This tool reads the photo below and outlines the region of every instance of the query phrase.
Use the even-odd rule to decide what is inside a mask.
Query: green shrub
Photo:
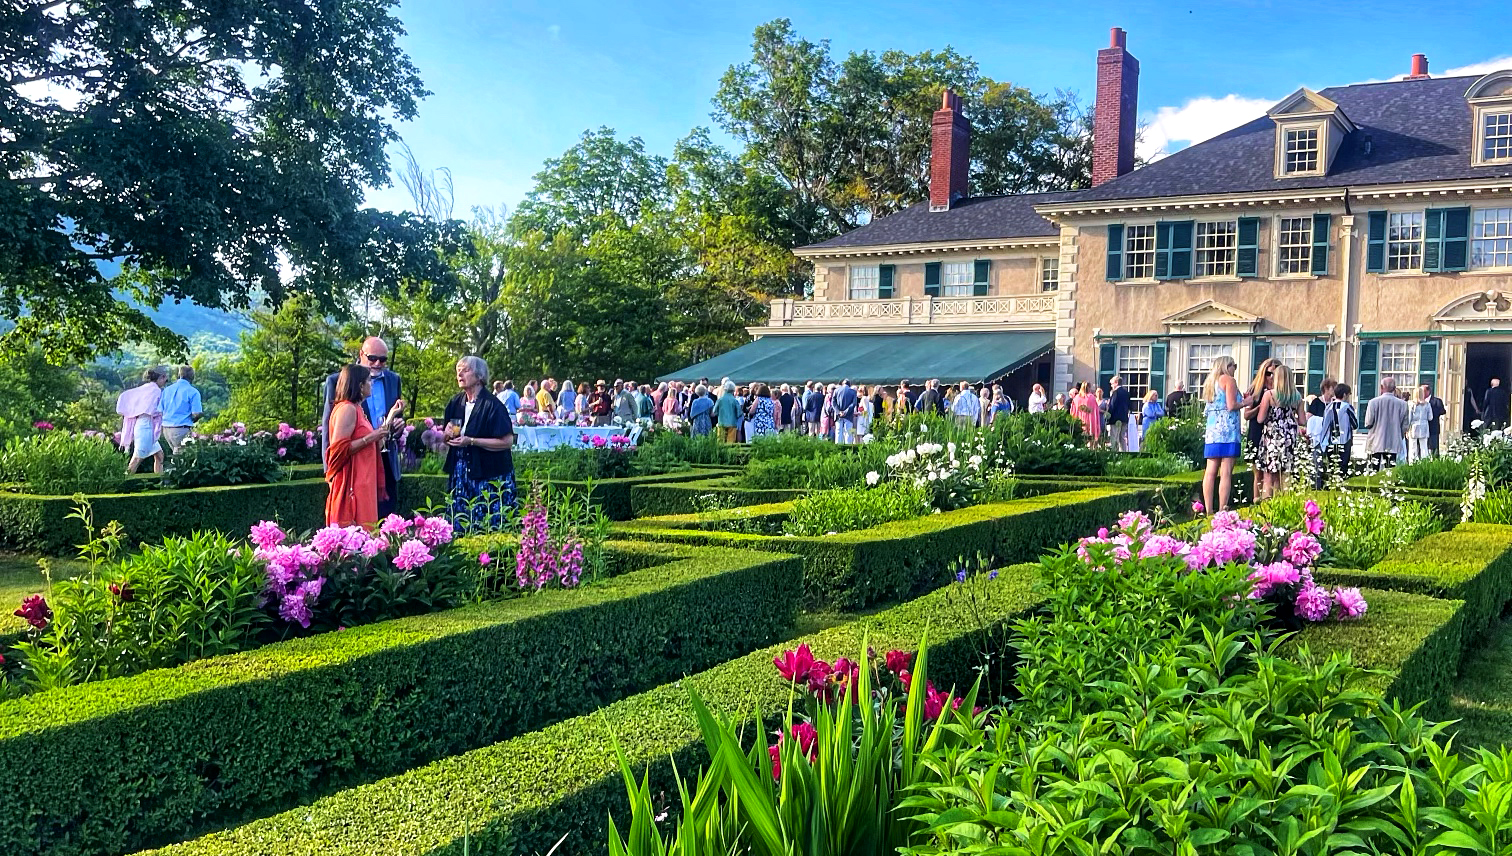
[[[811,460],[787,457],[763,458],[753,457],[741,478],[740,486],[751,489],[797,489],[805,487],[809,479]]]
[[[583,481],[627,478],[631,476],[633,461],[640,453],[628,445],[607,444],[602,447],[581,448],[565,445],[551,450],[517,452],[512,456],[517,478],[523,482],[532,477],[542,480],[567,481]]]
[[[649,459],[682,462],[696,466],[733,466],[742,463],[746,453],[744,448],[722,442],[712,435],[691,436],[668,430],[658,430],[643,436],[637,456],[650,452]]]
[[[1437,490],[1457,491],[1465,489],[1469,469],[1465,462],[1451,458],[1438,456],[1426,458],[1413,462],[1396,466],[1390,472],[1398,483],[1405,488]]]
[[[1504,488],[1496,488],[1488,491],[1475,503],[1471,518],[1473,522],[1479,523],[1505,525],[1512,524],[1512,490]]]
[[[791,501],[805,495],[806,489],[779,489],[757,490],[740,487],[737,478],[726,477],[703,481],[672,484],[662,483],[634,485],[630,491],[634,516],[641,517],[693,513],[704,509],[709,495],[718,497],[722,507],[729,507]]]
[[[849,488],[821,491],[795,501],[784,529],[787,534],[803,536],[820,536],[870,528],[887,522],[913,519],[931,513],[932,509],[927,492],[921,488],[908,484],[889,482],[873,488]]]
[[[1163,453],[1151,456],[1115,456],[1108,461],[1105,467],[1105,475],[1130,478],[1159,479],[1193,471],[1192,460],[1176,454]]]
[[[872,443],[847,448],[846,453],[823,456],[815,461],[810,470],[808,488],[815,490],[863,486],[868,473],[885,471],[885,459],[897,449],[886,444]]]
[[[0,703],[0,791],[9,809],[0,818],[0,851],[9,854],[115,854],[173,841],[209,826],[220,826],[358,780],[382,776],[519,735],[712,666],[781,637],[794,618],[801,569],[797,559],[749,552],[672,550],[679,560],[580,589],[562,590],[329,633],[179,667]],[[558,765],[537,759],[532,775],[542,775]]]
[[[120,490],[126,478],[124,456],[115,450],[107,437],[89,436],[50,430],[30,437],[9,439],[0,451],[0,483],[13,483],[29,494],[70,496],[77,493],[92,494],[114,493]]]
[[[1141,450],[1156,455],[1177,455],[1195,463],[1204,460],[1205,422],[1201,402],[1184,409],[1182,413],[1169,415],[1153,423],[1144,434],[1141,443]]]
[[[1385,495],[1354,491],[1313,495],[1303,494],[1284,494],[1266,501],[1254,511],[1254,515],[1293,530],[1302,526],[1304,504],[1310,497],[1319,503],[1326,527],[1321,536],[1325,549],[1320,565],[1359,569],[1368,568],[1384,559],[1389,553],[1440,530],[1442,522],[1434,507],[1422,501],[1404,501]]]
[[[626,811],[625,787],[616,763],[615,740],[635,769],[651,768],[653,789],[675,793],[669,760],[686,774],[706,761],[688,692],[694,688],[714,713],[751,719],[779,715],[789,703],[792,688],[773,669],[773,658],[784,650],[806,643],[819,658],[852,657],[865,647],[916,649],[927,631],[929,672],[938,687],[967,687],[974,679],[978,640],[1033,610],[1041,598],[1032,591],[1033,576],[1005,571],[998,579],[967,582],[984,590],[984,612],[963,610],[943,592],[728,662],[702,673],[616,703],[598,711],[382,781],[329,796],[303,807],[163,850],[159,856],[281,856],[297,854],[416,856],[462,852],[464,834],[473,853],[547,853],[560,838],[569,853],[602,853],[608,815]]]
[[[259,442],[216,442],[203,440],[186,443],[179,452],[169,457],[164,469],[163,482],[167,488],[182,489],[249,484],[267,484],[280,480],[285,474],[271,445]]]
[[[848,448],[821,437],[799,434],[795,432],[779,432],[781,433],[761,436],[752,441],[749,454],[752,461],[762,461],[783,458],[792,458],[810,460],[831,456],[846,450]]]

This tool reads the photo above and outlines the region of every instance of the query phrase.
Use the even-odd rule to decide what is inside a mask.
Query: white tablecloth
[[[625,427],[617,426],[583,427],[571,426],[521,426],[515,426],[516,440],[513,449],[524,451],[547,450],[563,446],[585,446],[591,443],[591,437],[601,436],[607,439],[614,436],[630,433]]]

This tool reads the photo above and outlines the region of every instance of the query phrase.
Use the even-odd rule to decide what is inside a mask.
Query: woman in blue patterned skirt
[[[489,378],[487,364],[478,356],[465,356],[456,365],[457,382],[462,391],[447,404],[445,414],[448,451],[444,470],[449,476],[449,515],[454,528],[461,534],[502,529],[516,504],[516,486],[510,450],[514,440],[513,426],[507,410],[497,397],[485,393]]]

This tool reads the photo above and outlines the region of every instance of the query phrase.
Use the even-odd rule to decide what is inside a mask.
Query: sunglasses
[[[374,364],[386,364],[388,360],[387,356],[364,354],[364,357],[367,362]]]

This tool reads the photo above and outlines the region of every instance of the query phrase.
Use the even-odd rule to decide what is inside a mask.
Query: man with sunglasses
[[[363,341],[356,363],[370,369],[372,380],[372,392],[364,403],[364,409],[371,425],[379,425],[393,412],[402,414],[404,403],[401,397],[401,381],[399,376],[387,368],[389,351],[386,344],[380,337],[369,337]],[[396,511],[397,483],[400,477],[399,457],[403,425],[402,419],[395,419],[393,431],[395,440],[388,442],[380,453],[383,470],[384,489],[378,503],[378,512],[381,517]],[[330,375],[326,380],[322,424],[322,461],[328,445],[329,422],[339,371]]]

